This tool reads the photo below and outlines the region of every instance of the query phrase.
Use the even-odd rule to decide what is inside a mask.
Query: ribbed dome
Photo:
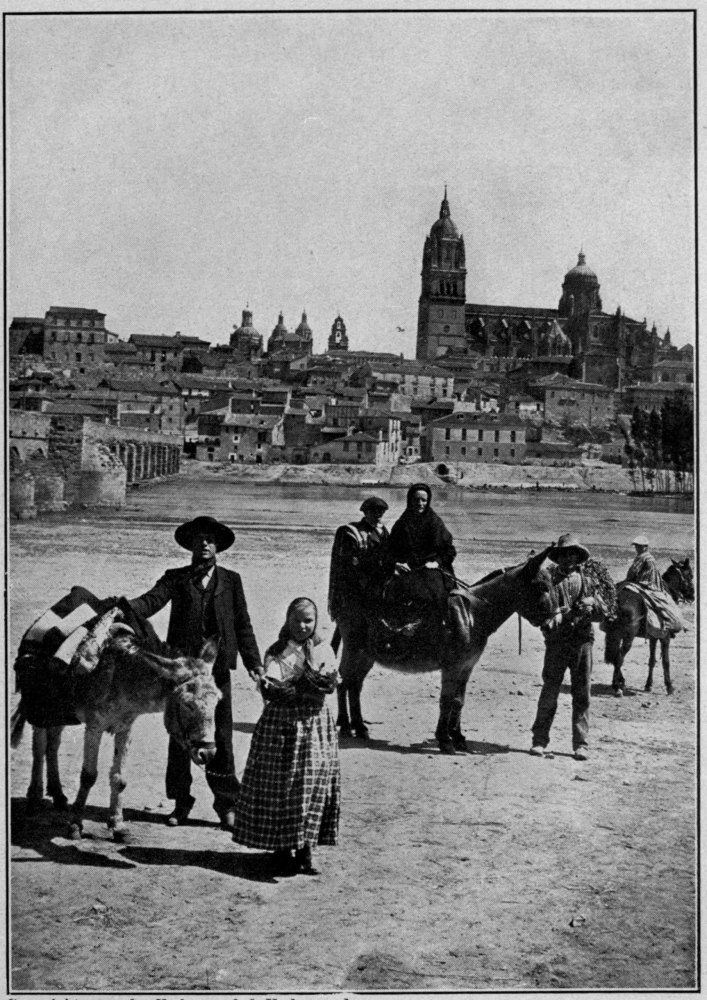
[[[288,333],[285,323],[282,311],[279,315],[277,325],[273,329],[271,335],[271,339],[284,339]]]
[[[597,282],[597,277],[594,271],[586,265],[586,260],[584,252],[580,251],[577,265],[568,271],[564,278],[583,277]]]
[[[295,331],[298,336],[303,339],[312,339],[312,331],[308,324],[307,319],[306,312],[303,312],[301,322]]]
[[[430,237],[447,238],[452,238],[457,239],[459,236],[456,226],[451,218],[449,206],[445,187],[445,194],[441,204],[440,213],[438,220],[433,225],[430,232]]]
[[[249,342],[254,346],[260,346],[262,343],[262,337],[252,323],[252,312],[246,308],[242,314],[242,322],[240,326],[236,328],[230,338],[231,346],[244,345]]]

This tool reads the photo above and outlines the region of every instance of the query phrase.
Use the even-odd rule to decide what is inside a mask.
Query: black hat
[[[361,505],[360,510],[365,513],[369,509],[377,509],[383,511],[388,510],[388,505],[386,501],[379,497],[376,496],[372,496],[365,499]]]
[[[566,553],[573,552],[576,554],[578,563],[584,563],[589,557],[589,552],[570,532],[562,535],[554,545],[548,550],[547,555],[550,560],[555,561],[558,553]]]
[[[192,551],[196,534],[200,532],[213,534],[216,542],[216,546],[218,553],[227,549],[235,542],[235,536],[231,529],[210,516],[201,515],[181,525],[176,529],[174,537],[177,543],[182,547]]]

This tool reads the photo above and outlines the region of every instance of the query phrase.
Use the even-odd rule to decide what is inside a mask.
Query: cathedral
[[[669,329],[661,339],[654,324],[649,330],[646,322],[628,318],[619,307],[614,315],[603,311],[598,277],[587,264],[585,254],[580,250],[577,263],[564,277],[558,308],[493,305],[467,302],[466,287],[467,276],[464,239],[451,218],[446,186],[438,217],[424,243],[418,316],[416,358],[421,361],[463,361],[467,366],[477,360],[480,370],[505,372],[529,362],[545,373],[554,369],[579,380],[617,388],[630,382],[650,381],[654,364],[672,354]]]

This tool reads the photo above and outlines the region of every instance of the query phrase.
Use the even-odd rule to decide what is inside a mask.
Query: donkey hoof
[[[471,749],[465,738],[462,736],[453,736],[452,739],[453,745],[456,751],[465,752],[470,752]]]
[[[123,827],[124,828],[113,828],[113,838],[114,842],[123,844],[131,842],[131,833],[127,828]]]
[[[368,728],[365,725],[361,726],[354,727],[354,733],[357,738],[364,740],[369,740],[370,736]]]
[[[456,751],[455,747],[451,739],[445,739],[443,740],[438,740],[439,749],[442,754],[450,755],[454,755]]]
[[[352,735],[352,728],[348,725],[341,725],[339,728],[340,737],[345,738],[350,738]]]
[[[67,838],[71,840],[76,841],[81,840],[82,836],[82,825],[79,823],[73,823],[73,822],[69,824],[67,834]]]
[[[674,693],[675,689],[673,685],[672,684],[667,686],[666,687],[666,691],[668,695],[672,695]]]
[[[69,801],[64,794],[53,797],[53,804],[55,811],[60,812],[66,812],[70,809]]]
[[[618,688],[614,690],[614,697],[618,698],[622,698],[624,693],[622,689]]]
[[[652,684],[646,684],[644,688],[644,692],[648,693],[652,692]]]

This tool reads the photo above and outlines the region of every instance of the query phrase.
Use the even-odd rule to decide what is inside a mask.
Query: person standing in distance
[[[230,528],[211,517],[201,515],[179,526],[174,535],[177,544],[192,553],[191,565],[168,570],[149,591],[130,601],[132,609],[147,619],[171,602],[167,644],[185,655],[197,656],[208,638],[218,637],[219,647],[213,670],[214,679],[223,695],[216,708],[216,753],[206,770],[206,778],[214,797],[214,808],[224,829],[233,829],[235,804],[239,786],[235,773],[232,731],[232,711],[230,671],[235,670],[239,653],[250,676],[256,680],[262,672],[262,662],[251,623],[240,574],[217,565],[216,554],[230,548],[236,538]],[[195,801],[191,793],[191,760],[188,752],[170,737],[166,776],[166,796],[175,801],[175,807],[167,821],[168,825],[177,826],[186,822]]]

